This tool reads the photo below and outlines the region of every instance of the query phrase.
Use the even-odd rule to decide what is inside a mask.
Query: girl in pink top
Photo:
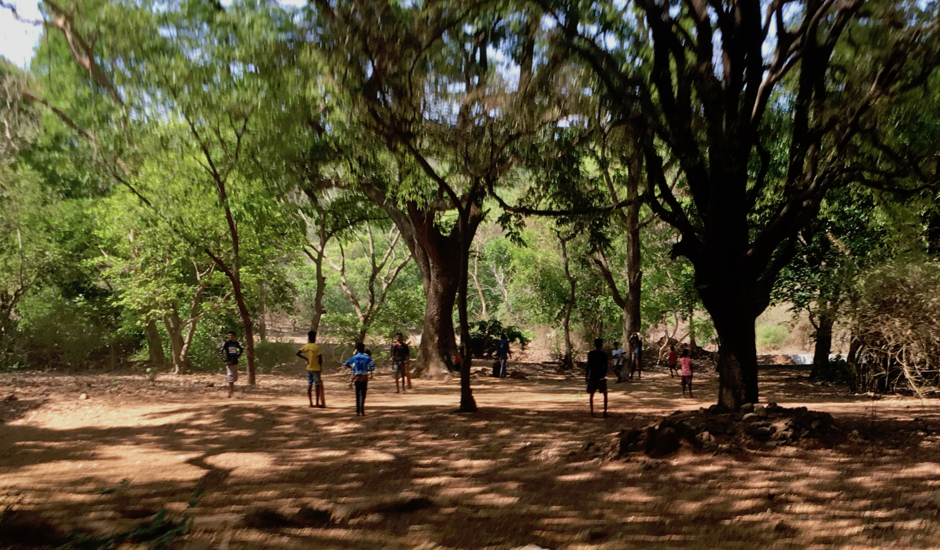
[[[683,349],[679,361],[681,367],[680,371],[683,396],[685,395],[686,386],[688,385],[689,397],[693,397],[692,390],[692,360],[687,349]]]

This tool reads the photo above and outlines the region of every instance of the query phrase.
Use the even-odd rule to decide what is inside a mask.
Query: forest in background
[[[936,2],[767,3],[729,2],[699,11],[695,4],[550,2],[453,3],[315,2],[297,9],[272,2],[131,2],[82,0],[68,3],[42,1],[44,35],[28,70],[0,64],[0,209],[0,361],[5,369],[80,369],[127,364],[156,372],[216,369],[220,338],[231,329],[246,343],[250,385],[270,335],[265,319],[289,319],[294,335],[315,329],[329,342],[388,342],[397,331],[420,336],[418,363],[433,372],[462,371],[461,409],[473,410],[468,363],[453,365],[453,352],[486,322],[514,328],[525,339],[548,331],[555,356],[569,359],[595,337],[623,342],[634,332],[718,345],[722,404],[733,408],[757,399],[756,348],[784,343],[787,326],[754,322],[773,303],[811,322],[818,371],[864,390],[937,387],[940,358],[940,212],[936,206],[940,169],[940,52]],[[828,363],[835,326],[850,337],[847,362]]]

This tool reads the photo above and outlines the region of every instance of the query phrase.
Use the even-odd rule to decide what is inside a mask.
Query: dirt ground
[[[27,515],[48,530],[104,535],[133,529],[161,507],[173,518],[192,519],[192,530],[172,543],[174,548],[508,549],[532,544],[550,549],[653,548],[809,548],[940,547],[940,401],[871,398],[808,382],[805,372],[783,369],[761,370],[762,401],[830,412],[846,437],[834,447],[826,441],[774,448],[710,452],[683,451],[660,460],[639,456],[612,460],[607,453],[621,429],[641,427],[672,412],[710,406],[716,394],[717,376],[697,373],[694,399],[682,398],[678,381],[664,372],[646,373],[640,381],[610,385],[610,419],[591,418],[582,380],[526,365],[511,366],[529,379],[473,378],[479,414],[456,414],[458,381],[415,380],[413,392],[397,396],[389,368],[381,368],[369,388],[364,419],[354,416],[354,394],[338,371],[325,374],[327,409],[308,408],[302,366],[275,375],[259,375],[258,386],[227,400],[222,375],[159,376],[153,383],[141,375],[1,374],[0,387],[0,513]],[[333,520],[248,528],[243,518],[261,507],[288,517],[303,507],[331,511]],[[419,505],[381,508],[404,494]]]

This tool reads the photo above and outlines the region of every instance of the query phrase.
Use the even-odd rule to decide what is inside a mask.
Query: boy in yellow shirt
[[[319,346],[315,343],[316,337],[316,331],[310,331],[308,334],[308,343],[303,345],[297,353],[297,356],[307,361],[308,389],[308,398],[310,401],[310,407],[314,407],[325,408],[325,394],[321,376],[323,360],[322,352]],[[316,405],[314,405],[313,396],[313,390],[316,390]]]

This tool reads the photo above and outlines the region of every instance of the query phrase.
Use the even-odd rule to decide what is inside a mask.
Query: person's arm
[[[374,379],[374,372],[375,366],[374,361],[370,359],[368,365],[368,367],[370,379]]]
[[[322,371],[323,363],[323,356],[322,349],[319,355],[318,353],[318,363]]]
[[[308,359],[302,350],[298,350],[296,354],[298,357],[304,360],[308,360]]]

